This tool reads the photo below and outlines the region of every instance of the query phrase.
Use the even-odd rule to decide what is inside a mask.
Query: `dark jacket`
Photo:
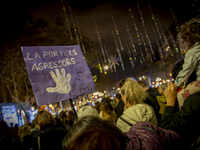
[[[122,100],[120,100],[117,105],[115,109],[117,120],[123,113],[125,104],[124,103]]]
[[[159,126],[160,122],[162,116],[159,112],[160,110],[160,106],[156,98],[149,95],[148,97],[144,102],[151,106],[154,110],[158,123]]]
[[[149,95],[156,98],[156,97],[162,95],[158,92],[157,92],[150,87],[148,90],[145,91],[148,92]]]
[[[165,111],[162,117],[161,123],[160,124],[162,128],[172,130],[178,133],[184,141],[185,147],[189,147],[188,150],[190,147],[190,145],[196,141],[196,140],[200,135],[200,119],[199,121],[200,113],[200,92],[197,92],[197,93],[193,95],[185,100],[183,106],[181,107],[181,111],[178,111],[176,112],[175,108],[171,106],[166,106]]]
[[[39,135],[40,139],[41,150],[62,150],[62,141],[65,136],[66,136],[67,132],[67,131],[62,129],[51,127],[47,128],[40,136]],[[36,142],[36,140],[34,140],[34,144],[33,146],[34,150],[38,150],[38,138]]]
[[[126,150],[176,150],[181,149],[181,137],[175,132],[170,130],[166,130],[159,127],[155,125],[150,122],[139,122],[131,127],[129,131],[125,133],[125,137],[126,135],[130,140],[127,146]]]

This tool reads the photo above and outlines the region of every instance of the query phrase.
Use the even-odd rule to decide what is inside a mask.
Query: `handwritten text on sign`
[[[23,55],[26,65],[33,90],[36,100],[38,106],[60,101],[71,98],[74,98],[78,96],[88,94],[97,90],[94,84],[92,76],[85,60],[79,46],[74,45],[72,46],[46,46],[26,47],[22,47],[22,51]]]

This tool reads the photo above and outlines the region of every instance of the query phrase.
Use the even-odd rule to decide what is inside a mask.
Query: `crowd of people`
[[[200,74],[200,21],[197,19],[192,19],[182,25],[178,35],[181,49],[185,51],[185,58],[176,63],[169,72],[174,80],[174,82],[166,83],[161,84],[159,88],[152,88],[147,85],[145,81],[136,81],[131,78],[121,80],[119,84],[121,92],[116,95],[114,101],[107,97],[103,98],[101,103],[96,102],[95,106],[85,105],[80,108],[78,107],[77,115],[72,111],[67,112],[63,110],[58,117],[54,118],[51,113],[44,110],[39,112],[31,124],[24,125],[20,127],[8,127],[5,121],[0,121],[0,141],[1,149],[41,150],[47,149],[58,150],[134,150],[176,150],[180,149],[191,150],[196,150],[200,149],[200,122],[198,118],[200,115]]]

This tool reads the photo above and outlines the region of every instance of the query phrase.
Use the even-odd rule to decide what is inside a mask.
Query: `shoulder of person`
[[[185,100],[184,103],[184,104],[191,105],[195,107],[198,107],[199,109],[200,105],[200,91],[194,94],[190,97]]]
[[[196,54],[198,54],[196,53],[200,54],[200,44],[198,43],[199,44],[195,43],[193,47],[190,49],[188,51],[185,55],[187,56],[193,54],[191,55]]]

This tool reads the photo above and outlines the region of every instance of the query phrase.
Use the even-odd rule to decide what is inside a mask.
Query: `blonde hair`
[[[121,94],[122,94],[127,96],[127,99],[125,103],[132,106],[132,105],[142,103],[145,101],[148,96],[148,94],[144,91],[143,91],[141,86],[135,81],[131,78],[127,78],[127,79],[125,83],[122,87],[121,90]]]

